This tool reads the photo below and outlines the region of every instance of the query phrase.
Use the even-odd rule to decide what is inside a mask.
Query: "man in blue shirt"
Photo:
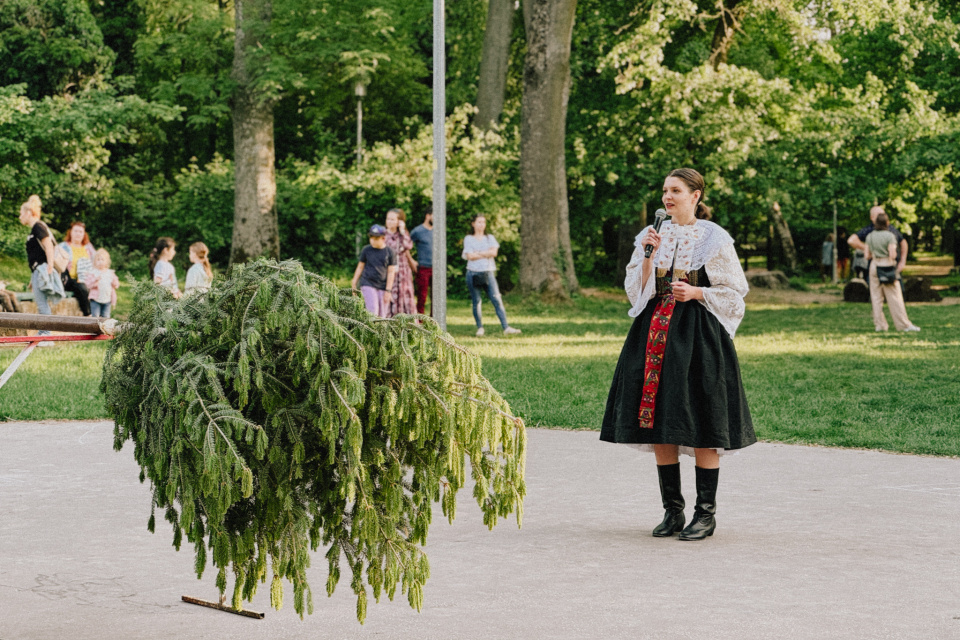
[[[425,306],[427,297],[432,285],[433,230],[433,214],[432,207],[427,207],[424,223],[411,230],[410,237],[416,248],[416,256],[417,262],[412,266],[416,275],[415,284],[417,299],[417,311],[421,314],[425,314]]]

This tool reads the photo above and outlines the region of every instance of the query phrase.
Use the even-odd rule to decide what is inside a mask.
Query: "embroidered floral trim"
[[[640,427],[653,430],[656,398],[659,385],[669,326],[676,303],[673,292],[661,297],[654,311],[651,321],[647,342],[645,360],[644,377],[639,414]]]
[[[681,281],[696,285],[701,279],[699,270],[693,271],[656,269],[656,291],[659,300],[654,310],[647,339],[643,383],[639,413],[640,428],[653,429],[656,397],[659,386],[669,327],[676,305],[671,283]],[[709,287],[709,281],[701,283]]]

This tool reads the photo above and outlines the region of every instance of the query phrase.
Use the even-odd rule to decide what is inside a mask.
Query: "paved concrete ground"
[[[781,445],[760,444],[722,462],[717,535],[700,544],[649,536],[661,516],[653,457],[628,448],[598,442],[596,433],[531,430],[528,470],[529,493],[523,530],[508,520],[489,533],[465,489],[455,525],[435,521],[428,548],[432,570],[422,614],[409,609],[405,600],[370,606],[367,623],[361,627],[354,618],[355,602],[345,577],[333,599],[324,597],[325,566],[320,555],[310,576],[316,594],[314,615],[300,622],[289,605],[279,612],[268,609],[266,586],[249,608],[268,612],[264,621],[252,620],[180,603],[182,593],[215,600],[214,573],[194,579],[192,550],[173,551],[169,529],[159,519],[155,536],[146,531],[149,506],[148,486],[139,484],[131,450],[113,452],[110,422],[0,423],[0,639],[327,638],[822,638],[855,639],[960,638],[960,460]],[[688,503],[693,503],[692,460],[682,461]]]

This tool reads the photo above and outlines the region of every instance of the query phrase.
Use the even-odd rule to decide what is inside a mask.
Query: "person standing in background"
[[[870,209],[870,224],[862,228],[848,238],[848,242],[849,246],[861,252],[866,252],[866,246],[865,241],[867,237],[875,228],[875,224],[877,219],[880,214],[885,214],[885,209],[881,206],[875,206]],[[889,225],[888,229],[895,237],[897,245],[896,270],[898,281],[901,277],[902,272],[905,267],[908,250],[908,243],[902,234],[896,227]],[[864,270],[869,270],[869,260]],[[865,272],[863,276],[868,276]]]
[[[500,322],[505,335],[520,334],[521,330],[511,327],[508,323],[504,306],[496,279],[496,268],[495,259],[498,254],[499,244],[492,234],[486,234],[486,217],[481,214],[472,219],[471,226],[472,233],[464,238],[462,258],[467,261],[466,282],[471,297],[473,314],[477,328],[476,336],[481,337],[485,335],[482,319],[481,304],[482,306],[481,291],[486,291]]]
[[[841,241],[836,243],[837,249],[837,272],[838,280],[843,281],[848,279],[850,271],[850,265],[851,253],[849,244]],[[837,237],[841,239],[847,237],[848,233],[845,227],[838,227],[837,232]]]
[[[179,299],[182,295],[178,285],[175,268],[170,262],[176,254],[176,243],[174,239],[169,237],[159,237],[157,243],[149,255],[148,268],[153,277],[154,282],[169,291],[175,299]]]
[[[416,261],[411,265],[415,275],[415,285],[417,301],[417,313],[425,314],[426,300],[432,285],[433,219],[432,205],[426,209],[424,222],[412,230],[410,235],[417,252]]]
[[[211,286],[213,278],[213,272],[208,258],[209,250],[207,246],[202,242],[194,242],[189,249],[189,259],[193,266],[188,270],[185,285],[185,294],[189,294],[195,291],[203,293],[209,290]]]
[[[27,261],[32,272],[31,285],[38,313],[42,315],[52,315],[51,306],[58,304],[65,294],[60,276],[54,269],[55,248],[49,228],[41,221],[42,209],[41,199],[36,195],[31,195],[27,201],[21,206],[19,218],[20,223],[31,229],[26,242]],[[45,340],[38,343],[39,348],[54,346],[54,342]],[[50,335],[49,330],[40,330],[37,335]]]
[[[398,259],[395,251],[387,246],[385,238],[387,230],[384,226],[374,224],[368,231],[369,245],[364,247],[361,251],[356,269],[351,282],[351,288],[361,292],[366,309],[375,316],[386,318],[390,317],[389,310],[394,282],[396,277]]]
[[[397,268],[396,277],[393,283],[389,304],[389,318],[399,314],[416,314],[416,304],[413,281],[413,267],[415,263],[409,251],[414,247],[405,223],[406,214],[400,208],[393,208],[387,212],[385,223],[386,231],[386,246],[393,250],[397,259]]]
[[[832,234],[828,234],[822,246],[822,254],[820,268],[821,279],[824,281],[829,281],[832,277],[833,254],[834,240],[834,235]]]
[[[894,267],[897,263],[894,259],[897,249],[896,237],[889,229],[887,214],[880,212],[874,220],[874,230],[869,233],[865,239],[866,257],[869,262],[869,283],[875,331],[886,332],[889,327],[883,312],[883,303],[885,299],[897,330],[908,332],[918,332],[920,328],[911,323],[907,314],[901,290],[896,281],[881,282],[877,269]]]
[[[106,249],[101,248],[94,253],[93,268],[86,274],[85,283],[88,289],[91,308],[91,315],[95,317],[111,318],[111,308],[115,308],[117,301],[116,291],[119,286],[119,280],[111,266],[111,259],[109,253]]]

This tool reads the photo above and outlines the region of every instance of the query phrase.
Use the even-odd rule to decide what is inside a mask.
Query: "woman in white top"
[[[471,223],[473,233],[464,238],[462,256],[467,262],[466,280],[472,301],[472,307],[477,329],[476,336],[483,336],[485,332],[482,322],[480,290],[486,290],[488,297],[493,305],[502,326],[504,333],[508,335],[521,333],[520,330],[509,326],[495,276],[495,258],[498,253],[499,244],[492,235],[485,232],[487,219],[482,215],[477,215]]]
[[[649,226],[637,238],[633,258],[628,266],[625,287],[633,307],[628,314],[636,318],[624,344],[611,387],[601,430],[601,440],[632,445],[655,453],[665,516],[662,523],[653,530],[654,537],[668,537],[680,531],[680,540],[701,540],[714,533],[720,453],[752,445],[756,440],[741,378],[733,337],[743,317],[748,286],[730,234],[709,219],[711,210],[703,204],[704,179],[695,169],[676,169],[665,178],[662,200],[671,219],[662,224],[659,233]],[[680,452],[695,455],[697,500],[693,518],[685,529],[678,457]],[[654,248],[648,257],[644,255],[647,244]]]
[[[209,290],[213,279],[213,272],[208,258],[209,250],[203,242],[194,242],[189,249],[189,259],[193,266],[188,270],[185,285],[185,293],[188,295],[195,291],[200,292],[205,292]]]
[[[166,289],[178,300],[182,295],[179,289],[174,266],[170,262],[176,254],[176,242],[170,237],[160,237],[150,255],[148,267],[155,283]]]

